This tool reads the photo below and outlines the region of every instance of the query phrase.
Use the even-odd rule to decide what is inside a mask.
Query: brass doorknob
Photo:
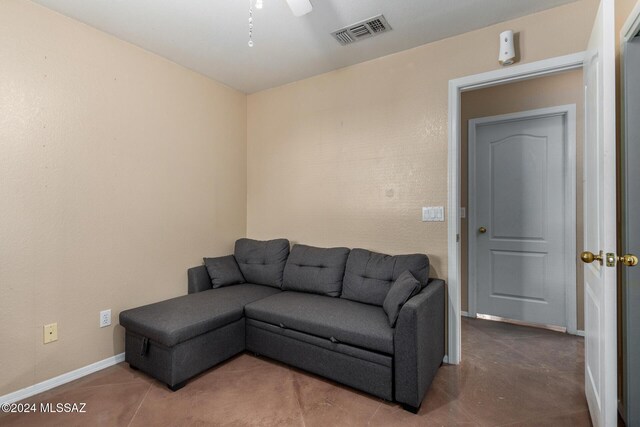
[[[478,231],[479,231],[479,233],[483,234],[487,232],[487,229],[485,227],[481,226]]]
[[[634,255],[628,254],[621,256],[618,257],[618,261],[623,264],[629,267],[637,266],[638,262],[638,257]]]
[[[597,261],[601,264],[602,264],[603,258],[603,254],[601,250],[599,254],[592,254],[594,253],[587,251],[583,251],[585,252],[582,252],[580,257],[583,262],[586,263],[591,263],[595,261]]]

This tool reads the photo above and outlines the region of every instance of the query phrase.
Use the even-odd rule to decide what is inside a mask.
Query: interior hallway
[[[404,411],[397,404],[389,403],[273,361],[248,354],[242,354],[212,369],[188,383],[186,387],[173,394],[161,383],[130,369],[125,362],[29,399],[28,403],[86,403],[86,414],[45,414],[41,413],[0,415],[0,425],[7,426],[98,426],[199,425],[234,426],[407,426],[531,426],[554,425],[591,426],[583,390],[584,360],[584,338],[543,330],[481,320],[463,319],[463,363],[458,366],[445,365],[440,370],[417,416]]]

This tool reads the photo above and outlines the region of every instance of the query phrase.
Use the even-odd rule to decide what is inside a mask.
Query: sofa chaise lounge
[[[328,378],[387,400],[400,402],[405,409],[416,413],[444,357],[444,281],[429,278],[429,259],[423,254],[389,256],[362,249],[324,248],[290,244],[286,239],[263,241],[241,239],[236,242],[234,255],[216,258],[205,258],[205,265],[188,269],[188,295],[120,312],[120,324],[126,329],[125,359],[132,368],[140,370],[167,384],[174,391],[182,387],[188,379],[245,350],[274,359]]]

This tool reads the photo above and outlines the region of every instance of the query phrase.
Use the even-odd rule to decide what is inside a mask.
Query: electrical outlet
[[[101,311],[100,314],[99,324],[101,328],[106,327],[111,325],[111,309]]]
[[[44,344],[45,344],[59,340],[58,339],[57,323],[54,323],[50,324],[44,325],[44,333],[43,340]]]

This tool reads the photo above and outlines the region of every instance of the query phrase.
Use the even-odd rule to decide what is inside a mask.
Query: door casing
[[[508,114],[474,119],[469,121],[468,146],[469,155],[468,168],[468,190],[469,194],[468,225],[468,314],[472,317],[476,317],[476,294],[477,290],[476,267],[476,248],[477,236],[475,232],[478,226],[476,216],[477,212],[475,198],[472,194],[476,191],[473,179],[476,173],[475,151],[476,128],[480,125],[505,123],[519,120],[561,116],[565,119],[564,170],[565,196],[564,207],[564,234],[565,262],[563,279],[565,290],[565,325],[569,334],[577,334],[576,279],[576,264],[569,261],[577,259],[576,252],[576,126],[576,104],[569,104],[560,106],[531,110]]]
[[[445,361],[451,364],[459,364],[462,356],[461,341],[461,318],[462,314],[461,305],[461,246],[460,239],[461,223],[459,210],[461,197],[461,184],[460,180],[461,162],[461,93],[466,91],[483,88],[555,74],[565,71],[583,68],[585,57],[585,51],[577,53],[509,67],[487,72],[449,80],[448,99],[448,210],[447,214],[448,268],[447,288],[448,292],[448,343]]]

